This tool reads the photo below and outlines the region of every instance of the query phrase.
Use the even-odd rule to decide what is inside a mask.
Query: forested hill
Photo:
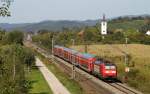
[[[8,31],[14,30],[15,29],[23,31],[33,31],[44,30],[42,29],[46,30],[55,31],[59,31],[63,29],[64,28],[75,28],[80,27],[78,28],[85,26],[93,26],[99,21],[97,20],[93,20],[79,21],[75,21],[64,20],[60,21],[44,21],[37,23],[30,23],[18,24],[14,24],[2,23],[0,24],[0,28],[5,29]]]
[[[16,30],[25,31],[34,31],[32,32],[42,30],[56,31],[60,31],[66,28],[72,29],[76,29],[86,26],[95,26],[98,22],[100,27],[100,19],[98,20],[93,20],[77,21],[61,20],[55,21],[49,20],[51,21],[44,21],[36,23],[28,23],[12,24],[4,23],[0,23],[0,28],[4,29],[8,31]],[[122,16],[110,19],[107,19],[108,23],[108,29],[112,31],[120,29],[118,30],[133,30],[135,31],[140,29],[145,23],[146,22],[150,23],[150,15],[130,16],[132,15],[128,16],[130,15],[126,16]]]

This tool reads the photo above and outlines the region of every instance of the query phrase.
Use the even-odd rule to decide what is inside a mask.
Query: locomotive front
[[[116,65],[107,61],[101,60],[99,60],[95,62],[94,65],[94,70],[97,74],[98,73],[99,76],[103,79],[109,79],[107,80],[111,79],[109,80],[113,79],[116,79],[117,77],[117,69]]]
[[[103,78],[108,79],[112,79],[117,78],[117,69],[115,64],[109,63],[103,63],[101,66],[102,69],[100,69],[103,75],[102,74]]]

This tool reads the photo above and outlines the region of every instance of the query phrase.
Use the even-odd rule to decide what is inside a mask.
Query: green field
[[[89,45],[88,48],[88,52],[94,54],[99,57],[104,58],[113,62],[117,65],[119,74],[118,73],[118,78],[121,80],[123,80],[123,77],[126,75],[128,77],[127,84],[145,93],[145,94],[149,94],[150,92],[150,81],[149,83],[150,75],[150,47],[149,45],[133,44],[129,44],[126,46],[123,44],[114,44],[112,45]],[[127,52],[129,55],[130,56],[129,61],[130,72],[129,73],[125,73],[125,54],[124,56],[123,52]],[[76,46],[72,47],[72,48],[76,49],[81,52],[84,52],[84,46],[82,45],[78,45],[80,46]]]
[[[29,94],[53,94],[46,81],[41,73],[38,69],[32,69],[30,73],[28,74],[28,78],[30,82],[31,80],[31,87],[29,91]]]

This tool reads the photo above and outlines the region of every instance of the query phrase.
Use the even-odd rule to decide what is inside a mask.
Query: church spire
[[[105,14],[103,14],[103,21],[106,21]]]

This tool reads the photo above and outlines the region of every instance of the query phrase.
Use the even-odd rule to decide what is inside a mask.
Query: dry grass
[[[128,44],[127,46],[123,44],[115,44],[111,45],[105,44],[107,45],[89,45],[88,48],[88,53],[94,54],[98,56],[109,60],[115,63],[118,67],[119,74],[118,77],[120,79],[122,79],[125,74],[124,70],[125,68],[125,59],[124,61],[125,56],[124,52],[128,53],[131,57],[129,60],[129,65],[131,70],[128,74],[128,81],[127,83],[132,86],[136,88],[145,93],[149,94],[150,92],[149,87],[150,89],[150,84],[149,80],[150,76],[150,47],[149,45],[135,44]],[[84,52],[84,46],[82,45],[77,46],[71,47],[79,51]]]
[[[150,47],[149,45],[133,44],[128,44],[127,46],[123,44],[118,44],[110,45],[106,44],[108,45],[89,45],[88,48],[88,53],[94,54],[100,57],[103,57],[107,59],[107,58],[110,59],[116,57],[121,57],[123,60],[125,55],[124,52],[125,52],[129,54],[132,58],[132,61],[137,61],[135,62],[141,65],[142,64],[138,61],[142,61],[143,66],[145,64],[150,64]],[[81,52],[84,52],[84,46],[82,45],[77,46],[71,47]]]
[[[140,56],[145,57],[150,57],[149,54],[150,56],[150,47],[149,45],[133,44],[128,44],[127,46],[123,44],[117,44],[111,45],[107,44],[105,45],[89,45],[88,48],[88,52],[91,53],[98,55],[106,54],[117,56],[121,56],[124,54],[120,51],[125,51],[132,55],[136,56],[137,57],[142,57]],[[84,46],[82,45],[77,46],[71,47],[77,49],[79,51],[84,51]]]

